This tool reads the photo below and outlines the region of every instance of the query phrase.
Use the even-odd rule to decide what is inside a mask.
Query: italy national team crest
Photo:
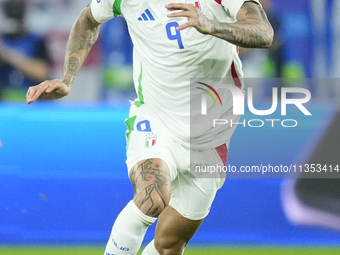
[[[151,134],[153,133],[146,135],[146,137],[145,144],[146,148],[150,148],[154,146],[156,144],[157,136],[156,134]]]

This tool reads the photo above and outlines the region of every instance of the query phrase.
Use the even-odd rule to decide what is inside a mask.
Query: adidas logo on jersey
[[[146,9],[144,13],[141,14],[141,17],[138,18],[139,21],[143,21],[144,19],[144,21],[155,20],[155,19],[151,13],[149,9]]]

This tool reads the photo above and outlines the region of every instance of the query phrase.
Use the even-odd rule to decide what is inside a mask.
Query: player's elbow
[[[269,38],[265,40],[264,40],[262,44],[261,43],[261,48],[267,48],[271,47],[271,46],[273,42],[273,38]]]
[[[272,44],[274,40],[274,31],[272,27],[270,26],[272,25],[268,25],[268,28],[263,39],[262,48],[269,48]]]
[[[268,48],[273,44],[274,36],[274,31],[270,23],[266,22],[262,21],[264,22],[257,22],[256,25],[256,31],[255,31],[251,34],[251,38],[249,41],[252,43],[248,43],[244,45],[239,45],[239,46],[247,48]]]

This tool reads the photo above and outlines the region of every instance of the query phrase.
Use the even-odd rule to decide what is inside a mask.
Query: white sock
[[[160,254],[156,249],[154,244],[154,240],[152,240],[145,248],[142,253],[142,255],[160,255]]]
[[[131,200],[118,216],[113,226],[110,238],[107,244],[104,255],[136,255],[141,245],[144,238],[145,233],[149,226],[155,222],[157,218],[147,216],[141,212],[132,200]]]
[[[146,246],[141,255],[161,255],[156,249],[154,243],[154,239]],[[182,255],[184,254],[184,250],[183,249]]]

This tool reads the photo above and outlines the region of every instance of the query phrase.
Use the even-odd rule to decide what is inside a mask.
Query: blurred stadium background
[[[129,101],[135,98],[132,81],[132,47],[123,18],[116,18],[103,26],[100,38],[87,60],[76,81],[72,92],[67,98],[53,102],[41,102],[27,106],[24,100],[26,89],[20,69],[12,73],[8,82],[0,81],[0,254],[102,254],[114,219],[131,197],[133,192],[126,173],[125,158],[125,127],[124,120],[128,115]],[[246,78],[279,78],[276,83],[283,87],[290,83],[281,82],[281,78],[300,78],[304,87],[311,91],[314,100],[309,106],[314,118],[298,128],[288,130],[283,128],[237,129],[228,158],[228,164],[237,166],[266,164],[285,165],[313,162],[338,164],[340,137],[338,131],[339,113],[339,86],[337,80],[340,69],[340,0],[262,0],[276,32],[276,41],[270,50],[240,50]],[[186,254],[340,254],[340,193],[338,181],[307,182],[282,179],[228,179],[218,194],[211,213],[191,242]],[[49,78],[59,78],[61,74],[66,43],[70,28],[81,9],[88,4],[89,0],[27,0],[27,13],[24,23],[29,30],[45,38],[49,55]],[[259,85],[254,96],[257,102],[266,103],[271,94],[271,86]],[[6,17],[2,7],[0,17],[0,44],[5,31]],[[146,234],[145,243],[153,238],[154,225]],[[293,108],[291,118],[300,119],[302,114]],[[0,75],[4,63],[0,54]],[[290,191],[296,192],[292,197]]]

